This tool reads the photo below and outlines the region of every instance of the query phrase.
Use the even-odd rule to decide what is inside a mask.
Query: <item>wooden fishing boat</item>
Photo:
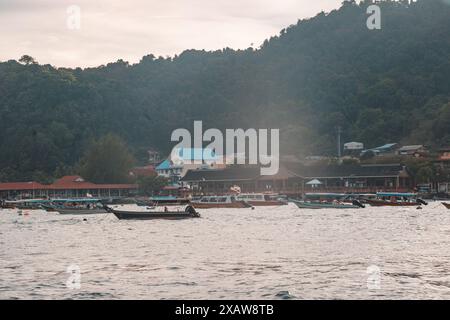
[[[59,214],[66,215],[78,215],[99,214],[104,214],[108,212],[103,208],[90,208],[92,209],[85,208],[57,208],[50,206],[44,206],[44,207],[47,211],[54,212],[58,212]]]
[[[103,214],[107,213],[105,208],[100,199],[88,198],[83,199],[53,199],[51,203],[42,205],[45,210],[52,212],[57,212],[64,215],[78,215],[99,214]]]
[[[161,208],[156,207],[150,208],[145,211],[135,211],[121,210],[105,206],[105,210],[109,212],[114,214],[119,220],[151,220],[158,219],[173,220],[177,220],[193,218],[199,218],[200,214],[191,206],[186,207],[184,211],[175,211],[161,210]]]
[[[24,200],[7,201],[9,200],[3,201],[2,202],[1,207],[7,209],[13,209],[32,210],[39,210],[43,209],[43,205],[47,204],[51,201],[50,200],[44,199],[22,199]]]
[[[180,198],[168,196],[155,196],[157,197],[146,198],[148,199],[138,198],[134,202],[139,206],[157,206],[161,205],[166,206],[171,206],[188,205],[190,202],[190,200],[185,198]]]
[[[270,194],[240,194],[236,196],[237,200],[243,201],[251,205],[252,206],[278,206],[287,205],[288,201],[282,198],[278,195]]]
[[[297,205],[297,207],[301,208],[302,209],[358,209],[363,208],[365,207],[361,203],[356,200],[351,204],[344,203],[340,202],[329,202],[307,201],[302,201],[290,199],[290,201]]]
[[[245,201],[239,200],[235,196],[231,195],[227,195],[225,196],[205,196],[198,199],[193,199],[190,204],[196,208],[206,209],[219,208],[249,208],[253,206]]]
[[[447,209],[450,209],[450,204],[448,203],[444,203],[446,202],[442,203]]]
[[[377,193],[377,199],[364,199],[365,203],[369,204],[369,205],[377,207],[384,206],[407,206],[411,207],[415,206],[415,207],[429,204],[421,199],[417,198],[417,194],[409,193]]]

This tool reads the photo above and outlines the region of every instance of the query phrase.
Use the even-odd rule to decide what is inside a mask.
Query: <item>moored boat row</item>
[[[365,202],[373,206],[417,206],[426,205],[428,203],[419,198],[417,194],[411,193],[377,193],[376,199],[365,199]]]
[[[137,220],[162,219],[174,220],[201,217],[196,209],[239,209],[252,208],[256,206],[270,206],[275,207],[285,205],[291,202],[301,209],[361,209],[369,205],[375,207],[391,206],[418,207],[428,204],[413,193],[388,193],[366,194],[342,194],[312,193],[305,195],[303,199],[288,199],[282,196],[271,194],[244,194],[213,196],[206,196],[190,199],[168,198],[128,199],[122,204],[106,199],[87,198],[75,199],[33,199],[13,201],[2,201],[1,208],[29,209],[41,209],[56,212],[60,214],[83,215],[113,213],[118,219]],[[126,203],[136,205],[132,209],[124,207]],[[450,209],[450,204],[442,203],[446,208]]]

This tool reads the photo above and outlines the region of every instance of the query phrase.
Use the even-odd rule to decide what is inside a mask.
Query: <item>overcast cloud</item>
[[[239,48],[258,47],[266,38],[278,34],[281,29],[296,23],[298,19],[311,17],[322,11],[328,12],[338,7],[343,0],[155,0],[71,0],[0,0],[0,61],[19,58],[22,54],[28,54],[34,57],[41,63],[49,63],[56,66],[77,67],[96,66],[121,59],[134,63],[139,61],[142,56],[151,53],[164,56],[177,54],[187,49],[201,49],[212,50],[226,47]],[[73,30],[67,27],[67,7],[75,5],[81,9],[81,28]]]

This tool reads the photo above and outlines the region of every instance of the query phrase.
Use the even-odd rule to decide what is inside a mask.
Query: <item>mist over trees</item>
[[[0,181],[42,179],[73,171],[92,141],[111,132],[121,137],[139,163],[144,163],[149,148],[167,152],[171,149],[170,134],[176,128],[191,128],[195,120],[203,120],[204,128],[280,128],[281,152],[300,156],[312,154],[335,154],[335,126],[343,127],[343,140],[362,141],[368,148],[391,142],[425,144],[436,147],[450,144],[450,4],[442,0],[420,0],[414,3],[387,1],[378,4],[382,13],[382,30],[369,30],[366,25],[368,0],[359,4],[353,1],[345,1],[340,9],[305,20],[282,30],[279,35],[266,40],[259,49],[235,50],[227,48],[218,51],[188,50],[174,57],[165,58],[146,55],[139,63],[132,65],[122,60],[95,68],[81,69],[55,68],[49,65],[38,65],[31,56],[23,56],[20,61],[0,62]],[[103,177],[93,177],[100,183]]]

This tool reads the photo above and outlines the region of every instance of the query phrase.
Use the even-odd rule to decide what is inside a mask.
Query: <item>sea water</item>
[[[113,214],[78,216],[62,215],[40,211],[0,211],[0,299],[436,299],[450,299],[450,211],[438,202],[432,202],[421,210],[415,208],[375,207],[342,210],[330,209],[319,210],[299,209],[294,205],[248,209],[222,209],[200,210],[203,218],[174,221],[156,220],[146,221],[119,221]]]

